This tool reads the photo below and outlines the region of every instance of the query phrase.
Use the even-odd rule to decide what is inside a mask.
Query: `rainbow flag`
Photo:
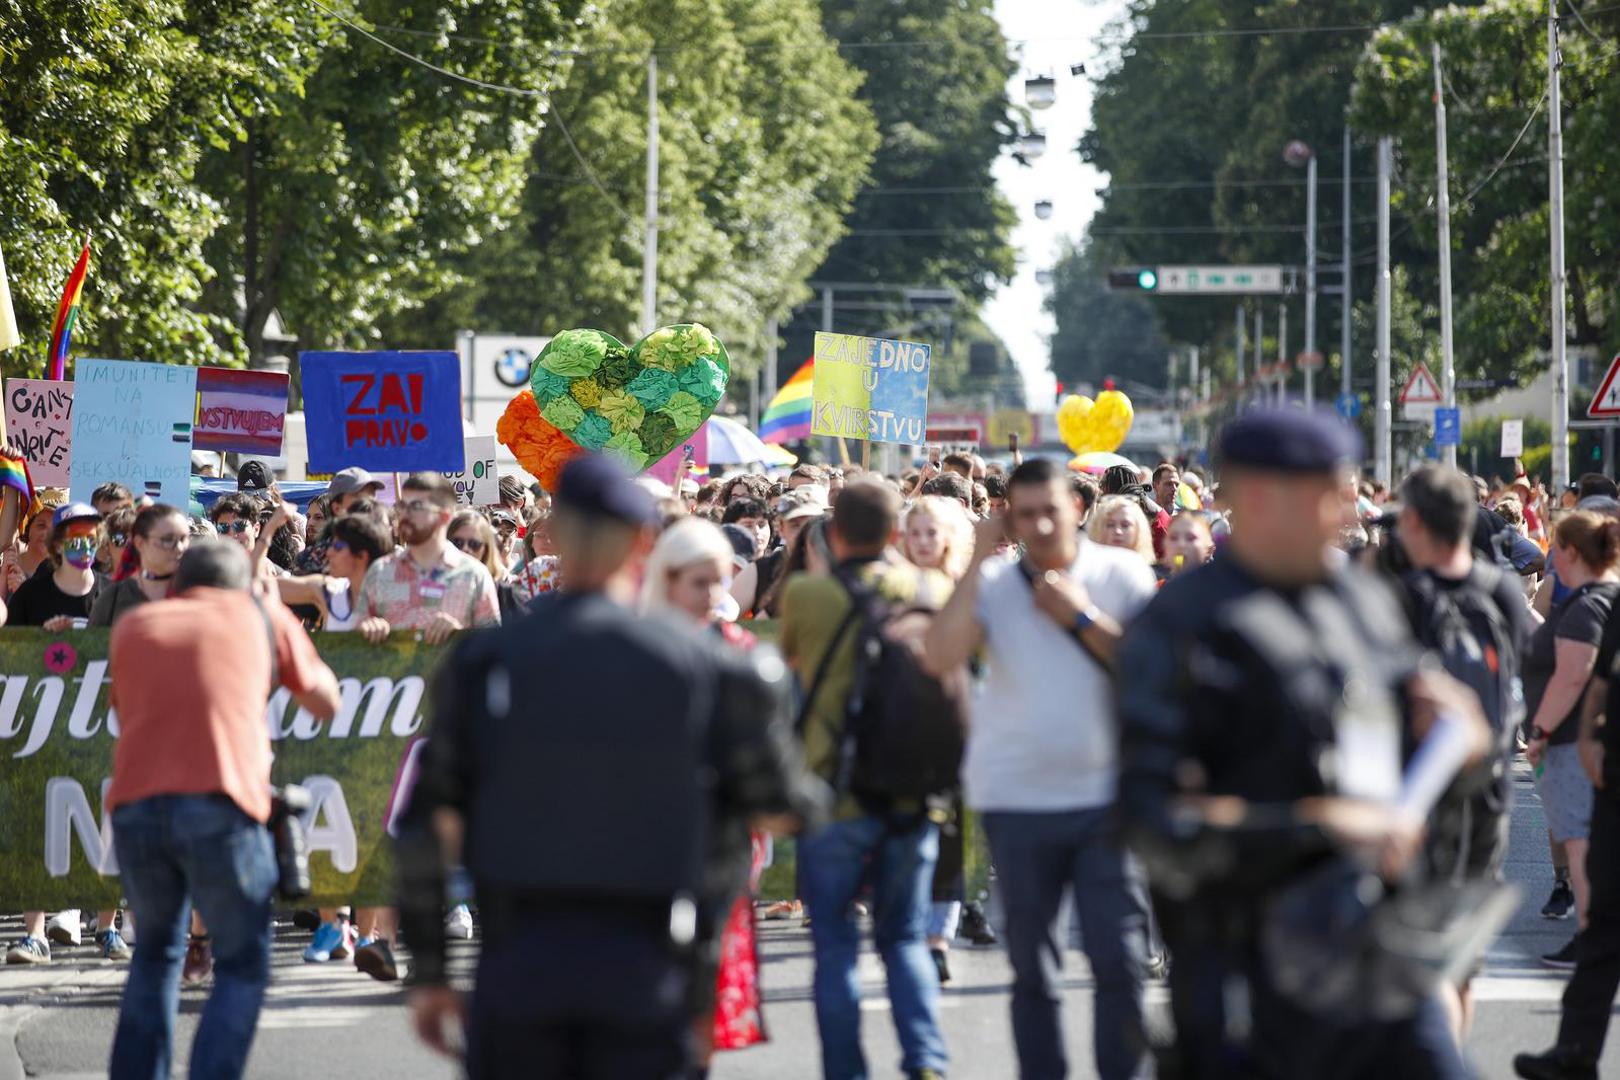
[[[9,487],[20,493],[22,504],[22,512],[19,522],[19,528],[23,527],[28,519],[42,508],[36,490],[33,486],[26,461],[23,457],[10,455],[0,449],[0,492]]]
[[[760,423],[759,436],[764,443],[777,445],[809,438],[811,434],[814,360],[812,356],[782,387],[766,408]]]
[[[80,300],[87,271],[90,252],[90,241],[88,236],[74,268],[66,282],[52,331],[49,354],[49,365],[47,377],[52,380],[60,381],[65,379],[65,366],[73,329],[80,310]]]

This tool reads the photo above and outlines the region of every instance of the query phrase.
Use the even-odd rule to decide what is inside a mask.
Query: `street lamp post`
[[[1313,148],[1299,140],[1294,140],[1285,148],[1284,158],[1291,165],[1297,166],[1303,163],[1307,171],[1306,275],[1304,326],[1304,388],[1306,409],[1314,407],[1314,371],[1317,284],[1316,277],[1317,253],[1317,178],[1318,160]]]

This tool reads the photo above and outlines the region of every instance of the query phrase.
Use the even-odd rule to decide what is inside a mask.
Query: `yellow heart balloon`
[[[1089,418],[1094,409],[1094,403],[1090,398],[1083,395],[1068,395],[1063,399],[1055,413],[1055,420],[1060,437],[1065,444],[1077,454],[1084,452],[1082,448],[1084,440],[1089,434]]]
[[[1088,451],[1115,451],[1125,440],[1129,433],[1135,413],[1128,396],[1118,390],[1106,390],[1098,396],[1088,418],[1090,425]]]

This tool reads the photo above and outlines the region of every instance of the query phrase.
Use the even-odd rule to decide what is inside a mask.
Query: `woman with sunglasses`
[[[326,573],[276,578],[281,601],[290,607],[305,605],[316,608],[320,613],[319,629],[329,632],[354,630],[360,621],[357,602],[365,576],[372,563],[393,551],[393,544],[388,532],[370,515],[345,515],[330,522]]]
[[[188,518],[180,509],[164,504],[156,504],[139,511],[130,528],[129,543],[114,574],[114,586],[101,592],[93,605],[90,616],[90,627],[111,627],[123,613],[143,603],[168,597],[172,579],[180,559],[188,548],[191,537]]]
[[[447,539],[452,546],[482,563],[495,583],[500,610],[503,621],[522,612],[525,606],[515,594],[507,566],[502,557],[503,550],[491,522],[476,510],[462,510],[453,515],[448,528]]]

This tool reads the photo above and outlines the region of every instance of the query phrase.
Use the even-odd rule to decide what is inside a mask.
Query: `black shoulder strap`
[[[266,637],[269,650],[270,676],[268,693],[273,695],[280,684],[279,671],[279,651],[277,647],[277,641],[272,621],[259,596],[250,591],[249,595],[259,615]]]
[[[815,674],[808,688],[795,723],[795,731],[802,734],[816,699],[823,686],[834,656],[850,631],[863,614],[863,607],[858,597],[845,586],[846,592],[850,592],[851,609],[840,623],[816,668]]]
[[[1105,676],[1112,678],[1114,674],[1113,668],[1086,642],[1082,633],[1072,626],[1065,629],[1068,635],[1091,661],[1096,664]],[[1019,558],[1016,565],[1031,591],[1032,596],[1037,586],[1034,569],[1028,564],[1027,559]]]

